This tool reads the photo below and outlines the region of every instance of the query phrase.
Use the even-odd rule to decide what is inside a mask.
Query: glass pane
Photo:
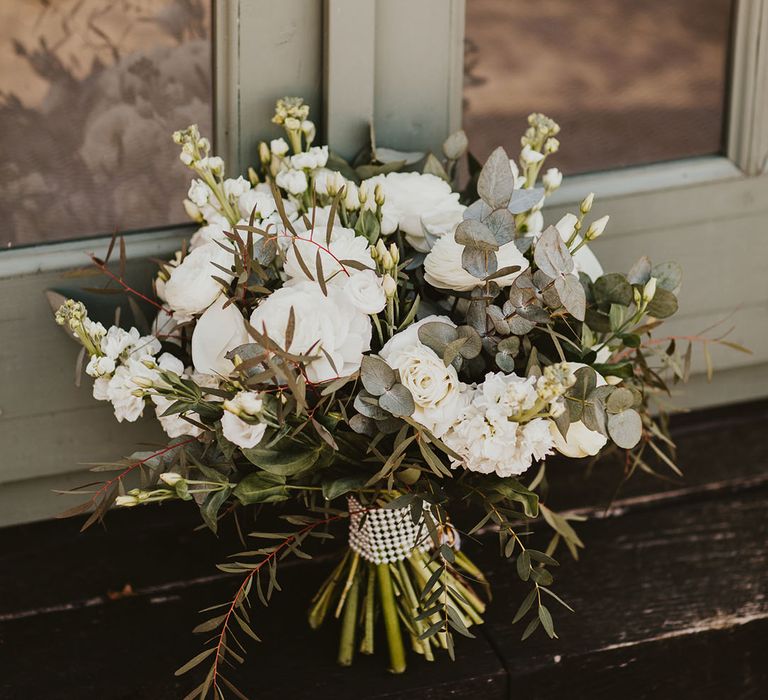
[[[188,185],[188,174],[178,160],[178,148],[171,142],[171,132],[196,121],[208,135],[212,126],[210,0],[1,0],[0,11],[0,243],[5,247],[176,224],[186,220],[181,201]]]
[[[465,59],[464,122],[473,152],[484,158],[495,145],[503,144],[511,153],[519,151],[518,135],[524,130],[526,116],[531,112],[544,112],[562,124],[561,149],[552,162],[569,174],[717,153],[723,150],[727,64],[733,0],[709,0],[701,4],[684,0],[538,0],[467,0]]]

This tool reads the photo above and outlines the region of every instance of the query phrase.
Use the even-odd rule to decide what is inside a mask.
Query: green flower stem
[[[409,614],[416,632],[414,639],[414,646],[418,646],[417,651],[423,654],[426,659],[430,661],[434,660],[434,656],[431,648],[431,643],[429,639],[419,640],[420,635],[427,629],[427,624],[425,620],[417,620],[415,619],[419,612],[418,599],[409,574],[403,561],[399,561],[397,565],[400,572],[402,582],[406,597],[410,606]]]
[[[360,648],[361,653],[370,655],[374,653],[374,615],[376,572],[373,564],[369,563],[367,567],[367,576],[364,613],[364,633]]]
[[[358,582],[358,566],[360,558],[359,554],[356,551],[352,556],[352,560],[345,584],[339,599],[335,613],[336,618],[340,617],[347,596],[350,592],[352,588]]]
[[[405,654],[394,596],[389,564],[376,564],[377,575],[387,638],[390,658],[390,672],[395,673],[403,673],[406,668]]]
[[[346,603],[344,610],[340,640],[338,658],[338,663],[342,666],[350,666],[353,662],[355,643],[355,631],[357,619],[359,597],[360,581],[359,576],[353,576],[351,586],[346,597]]]
[[[339,582],[350,555],[351,550],[347,550],[344,556],[328,578],[323,584],[314,597],[308,615],[309,624],[312,629],[318,629],[322,624],[328,611],[333,594]]]

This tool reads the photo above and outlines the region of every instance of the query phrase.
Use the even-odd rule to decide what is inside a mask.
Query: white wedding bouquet
[[[539,502],[547,456],[594,457],[606,448],[625,450],[628,473],[650,467],[645,456],[652,453],[675,469],[664,416],[651,410],[654,397],[688,374],[691,352],[651,339],[651,332],[676,311],[681,274],[678,264],[640,259],[627,274],[604,272],[589,245],[607,229],[608,217],[590,220],[593,194],[553,225],[544,225],[543,202],[561,184],[562,174],[544,163],[558,148],[558,124],[541,114],[531,114],[518,159],[497,148],[482,166],[468,153],[463,131],[446,139],[441,157],[371,147],[350,164],[315,142],[315,127],[301,98],[279,99],[273,121],[285,134],[259,146],[259,166],[233,178],[194,125],[173,136],[193,177],[184,206],[199,228],[173,259],[161,264],[151,297],[136,290],[109,268],[109,256],[94,262],[133,298],[156,311],[150,331],[105,326],[89,317],[83,303],[69,299],[55,316],[83,346],[95,399],[111,402],[117,421],[134,421],[151,410],[171,440],[161,450],[133,455],[71,515],[93,509],[86,525],[99,520],[111,505],[127,507],[179,499],[196,503],[205,522],[214,531],[220,518],[257,505],[271,504],[291,526],[284,532],[251,534],[264,542],[219,568],[241,577],[232,598],[196,629],[210,637],[206,650],[178,671],[182,674],[206,660],[210,665],[195,695],[221,697],[233,684],[221,674],[224,661],[241,660],[239,633],[254,637],[248,601],[257,596],[265,605],[276,588],[277,565],[286,555],[305,556],[311,541],[328,538],[334,522],[348,520],[349,546],[309,607],[309,623],[315,628],[331,615],[341,619],[339,662],[349,665],[356,650],[373,654],[377,621],[382,619],[392,672],[406,669],[405,643],[430,661],[439,648],[453,654],[453,633],[471,636],[470,627],[483,622],[485,578],[461,548],[460,526],[449,517],[453,506],[467,503],[479,513],[473,532],[488,526],[498,530],[503,556],[516,559],[516,572],[532,588],[514,618],[527,621],[524,638],[540,627],[551,637],[556,634],[547,601],[562,602],[550,587],[557,546],[563,542],[574,555],[582,545],[568,518]],[[554,530],[547,551],[533,550],[526,542],[531,523]],[[459,162],[466,157],[467,184],[460,193],[454,189]],[[140,472],[142,484],[128,489],[126,479]]]

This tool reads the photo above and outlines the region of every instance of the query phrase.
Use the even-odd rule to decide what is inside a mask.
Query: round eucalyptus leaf
[[[681,286],[683,273],[680,265],[673,261],[658,263],[652,268],[651,275],[657,279],[657,288],[662,288],[677,295]]]
[[[440,356],[442,356],[447,346],[458,338],[458,332],[456,328],[446,323],[438,321],[433,321],[422,324],[418,329],[418,336],[420,341]]]
[[[470,326],[465,325],[457,327],[458,338],[465,338],[465,343],[461,346],[460,351],[461,356],[468,360],[479,355],[482,349],[482,339],[476,330]]]
[[[468,147],[468,139],[466,133],[461,128],[459,130],[450,134],[442,144],[442,150],[446,158],[453,160],[457,160],[464,154]]]
[[[464,246],[484,251],[494,251],[498,250],[499,246],[490,228],[480,221],[469,219],[461,222],[457,227],[455,233],[455,241]]]
[[[514,190],[514,180],[508,155],[502,147],[497,147],[491,154],[482,168],[478,178],[477,191],[481,198],[494,209],[507,206]]]
[[[375,420],[381,420],[389,417],[386,411],[381,408],[375,398],[366,391],[362,391],[355,397],[354,404],[354,408],[362,415]]]
[[[379,404],[381,408],[395,416],[409,416],[413,414],[415,407],[413,398],[409,390],[403,384],[395,384],[393,387],[379,398]]]
[[[380,396],[392,387],[397,380],[397,376],[394,370],[381,358],[374,356],[367,355],[362,357],[360,372],[361,380],[366,390],[373,396]]]
[[[629,449],[635,446],[640,440],[642,436],[642,421],[640,415],[631,408],[620,413],[612,414],[608,415],[608,429],[610,437],[617,446],[624,449]]]
[[[627,280],[625,276],[619,273],[609,273],[604,275],[594,282],[593,289],[596,300],[600,304],[618,304],[622,306],[629,306],[633,300],[633,290],[631,285]]]
[[[606,403],[606,407],[609,413],[614,414],[620,413],[633,406],[635,398],[632,392],[628,388],[620,387],[614,390],[608,397]]]
[[[661,287],[657,287],[653,298],[646,309],[647,314],[655,318],[660,319],[668,318],[677,312],[678,308],[678,301],[675,295],[670,291]]]

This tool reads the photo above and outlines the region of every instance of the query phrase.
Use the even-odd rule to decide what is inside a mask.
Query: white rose
[[[363,353],[369,350],[372,331],[371,322],[368,316],[357,311],[341,289],[332,285],[328,287],[328,297],[324,296],[318,285],[314,282],[302,281],[277,290],[260,303],[251,316],[250,323],[259,333],[265,332],[278,346],[295,354],[309,354],[315,358],[306,366],[307,377],[313,382],[321,382],[351,374],[359,369]],[[295,318],[294,335],[290,347],[286,348],[286,328],[292,308]]]
[[[316,259],[319,251],[324,278],[327,284],[345,284],[346,278],[361,272],[349,266],[342,267],[342,260],[353,260],[370,269],[375,267],[369,251],[369,244],[367,239],[361,236],[357,236],[353,230],[335,225],[332,229],[330,242],[326,242],[326,230],[327,214],[323,217],[319,212],[315,216],[314,242],[307,239],[308,235],[301,235],[301,239],[295,238],[287,249],[284,270],[292,282],[309,280],[298,261],[297,250],[306,266],[315,275]],[[320,222],[325,217],[326,222]],[[286,239],[290,244],[292,239]]]
[[[290,170],[284,170],[278,173],[276,179],[276,184],[280,187],[286,190],[291,194],[295,195],[299,195],[303,193],[307,190],[308,184],[307,177],[303,170],[288,169]]]
[[[375,314],[383,310],[386,305],[386,296],[381,277],[371,269],[364,271],[357,271],[348,277],[344,276],[343,291],[356,309],[362,313],[368,315]]]
[[[288,152],[289,148],[288,143],[282,138],[279,138],[271,140],[270,145],[270,149],[273,155],[282,156]]]
[[[255,447],[262,439],[266,430],[266,424],[262,423],[249,423],[227,410],[225,410],[221,420],[222,431],[225,438],[234,444],[242,448],[247,449]]]
[[[466,387],[459,379],[455,368],[451,365],[446,366],[442,359],[434,351],[419,340],[418,329],[426,323],[436,321],[455,327],[454,323],[446,316],[430,316],[409,326],[389,340],[379,352],[380,357],[385,360],[390,367],[399,370],[401,381],[411,392],[415,405],[413,419],[439,437],[449,429],[465,406],[467,399]]]
[[[584,272],[593,282],[602,276],[604,272],[602,266],[597,258],[587,245],[583,245],[573,256],[575,268],[575,272]],[[560,234],[565,243],[570,239],[574,232],[577,219],[575,215],[568,213],[562,217],[555,226]],[[581,243],[582,237],[577,234],[574,240],[573,247]]]
[[[452,191],[449,184],[435,175],[410,172],[412,173],[391,173],[376,176],[365,181],[368,198],[372,201],[375,185],[380,184],[384,193],[385,201],[382,209],[383,217],[389,222],[394,221],[404,233],[409,243],[417,250],[425,253],[429,250],[422,226],[426,226],[432,235],[441,236],[452,231],[462,218],[465,207],[459,203],[459,194]],[[391,223],[386,227],[382,221],[382,230],[391,229]]]
[[[233,275],[228,275],[212,264],[215,263],[226,268],[233,264],[233,255],[214,243],[209,243],[193,249],[182,262],[172,271],[165,288],[165,292],[168,306],[174,311],[174,316],[180,319],[186,319],[203,311],[210,306],[221,292],[221,286],[213,279],[213,275],[226,279],[231,279]]]
[[[425,280],[434,287],[457,291],[467,291],[484,284],[482,280],[473,276],[462,267],[462,255],[464,246],[456,242],[454,233],[438,239],[424,261]],[[514,241],[501,246],[496,252],[498,269],[509,266],[519,266],[520,270],[494,280],[500,287],[510,286],[521,272],[528,268],[529,264],[527,260],[517,248]]]
[[[562,454],[571,458],[579,458],[596,455],[603,448],[607,441],[607,437],[598,432],[588,429],[582,421],[571,422],[565,440],[553,421],[549,421],[549,426],[555,449]],[[581,363],[569,362],[568,365],[571,371],[574,372],[585,365]],[[596,386],[603,386],[608,382],[598,373]]]
[[[230,375],[234,364],[224,356],[231,350],[248,342],[249,337],[243,317],[235,304],[225,305],[227,298],[221,294],[198,320],[193,332],[191,353],[195,371],[204,374]]]

